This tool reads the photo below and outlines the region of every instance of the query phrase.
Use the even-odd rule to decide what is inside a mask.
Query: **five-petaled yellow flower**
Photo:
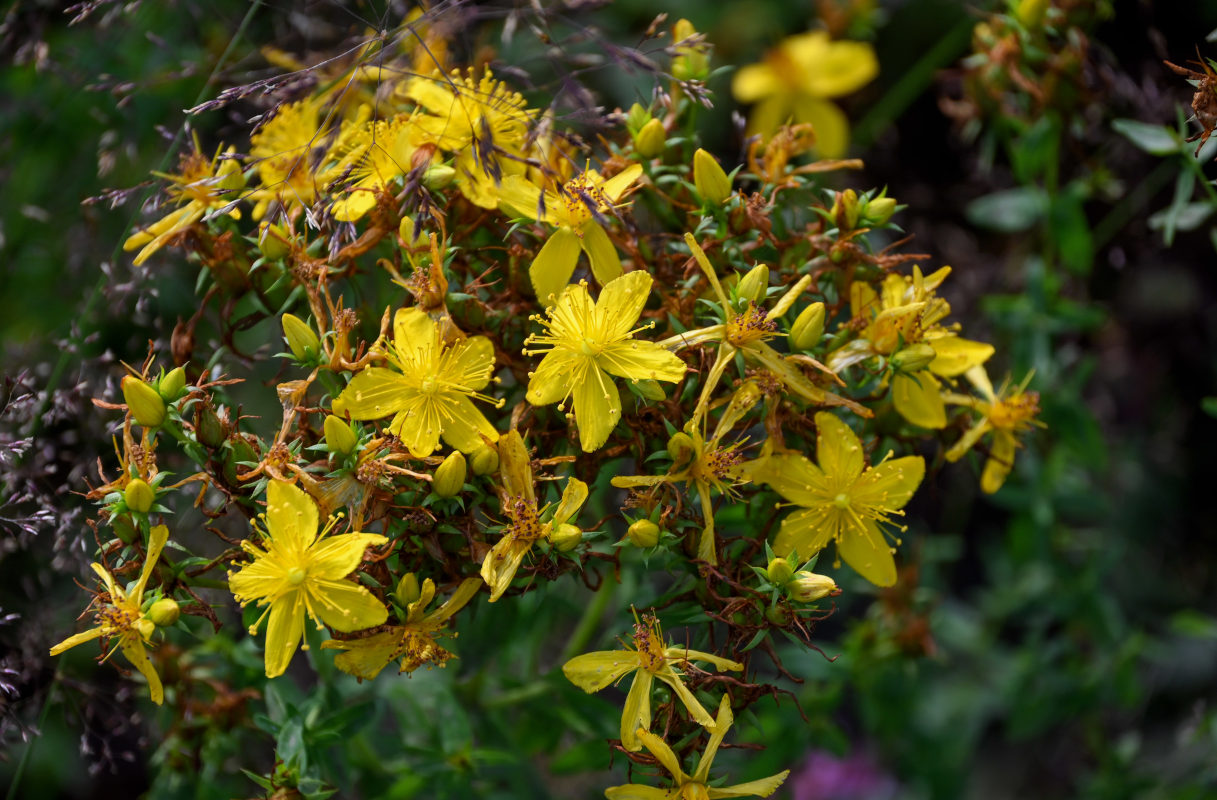
[[[981,476],[981,489],[990,494],[999,490],[1012,468],[1016,450],[1019,446],[1018,435],[1042,423],[1036,419],[1039,409],[1039,393],[1025,391],[1032,376],[1028,375],[1021,385],[1013,386],[1007,381],[996,393],[988,376],[983,367],[977,365],[964,373],[984,399],[948,393],[945,397],[947,403],[969,406],[983,415],[944,456],[950,462],[956,462],[988,432],[993,432],[993,442]]]
[[[229,576],[229,587],[242,607],[252,600],[268,608],[249,630],[252,636],[269,614],[265,658],[266,676],[272,678],[284,673],[303,637],[306,614],[338,631],[349,632],[380,625],[387,619],[387,607],[359,583],[345,579],[359,566],[367,546],[385,544],[387,537],[362,532],[324,536],[337,520],[333,518],[319,537],[318,506],[302,489],[282,481],[270,481],[267,491],[266,529],[261,547],[246,540],[241,546],[254,560]]]
[[[451,617],[469,602],[483,585],[479,578],[466,578],[457,588],[449,599],[431,613],[426,613],[426,608],[434,598],[436,590],[433,581],[429,578],[424,581],[419,598],[408,606],[405,625],[393,625],[364,638],[343,640],[328,640],[322,643],[321,648],[343,650],[335,657],[335,664],[341,670],[361,680],[375,678],[381,670],[394,660],[400,660],[400,672],[412,672],[425,664],[443,666],[454,656],[435,639]]]
[[[785,518],[772,549],[781,557],[797,551],[799,558],[809,558],[835,539],[840,557],[866,579],[879,586],[892,586],[896,581],[895,561],[882,528],[906,505],[924,477],[925,463],[921,456],[909,456],[867,466],[859,437],[841,420],[829,412],[816,413],[818,466],[801,454],[787,453],[771,455],[758,479],[762,479],[786,499],[803,508]]]
[[[158,705],[163,704],[163,686],[144,648],[156,626],[142,609],[145,587],[168,539],[168,528],[162,524],[152,528],[145,558],[139,579],[129,593],[117,585],[113,577],[101,564],[93,563],[91,567],[104,583],[110,600],[101,605],[96,615],[97,627],[69,637],[50,649],[50,655],[55,656],[77,645],[99,638],[110,639],[117,638],[118,647],[126,657],[147,680],[151,698]]]
[[[763,62],[742,67],[733,78],[732,90],[736,100],[742,103],[756,103],[749,117],[747,132],[748,136],[760,134],[766,140],[788,121],[811,124],[815,130],[818,153],[825,158],[836,158],[845,154],[849,140],[849,123],[843,111],[828,99],[851,93],[874,79],[878,72],[878,65],[873,48],[868,43],[848,41],[833,42],[824,30],[788,37],[766,55]]]
[[[605,796],[610,800],[716,800],[720,798],[767,797],[777,790],[789,774],[789,769],[766,778],[735,785],[717,787],[708,785],[710,768],[717,751],[734,720],[728,695],[724,695],[711,730],[711,737],[692,776],[683,772],[678,757],[663,739],[641,728],[636,732],[643,744],[671,775],[676,784],[670,789],[661,789],[640,784],[630,784],[608,788]]]
[[[632,646],[627,644],[623,650],[593,652],[574,657],[563,666],[563,672],[570,681],[589,693],[601,691],[631,672],[635,673],[624,707],[621,723],[621,741],[626,750],[637,751],[643,746],[639,736],[649,729],[651,722],[651,689],[656,678],[672,689],[696,722],[712,730],[714,720],[683,682],[676,666],[695,661],[707,662],[721,670],[742,671],[743,664],[708,653],[666,644],[658,620],[651,616],[635,624]]]
[[[394,319],[394,341],[383,349],[386,358],[395,369],[371,366],[355,375],[333,404],[333,412],[338,415],[347,414],[354,420],[369,420],[394,415],[387,429],[403,441],[415,457],[425,457],[438,448],[441,436],[451,447],[470,453],[488,441],[497,441],[498,433],[470,398],[495,403],[494,399],[478,392],[489,383],[494,366],[494,347],[487,337],[476,336],[449,343],[444,342],[442,326],[417,307],[398,310]]]
[[[561,498],[550,517],[544,520],[548,507],[538,509],[534,487],[534,479],[527,450],[517,429],[513,429],[500,440],[499,447],[502,479],[501,506],[508,520],[501,539],[493,546],[483,561],[480,574],[491,590],[490,602],[496,602],[508,587],[524,558],[536,542],[549,538],[578,514],[589,493],[586,483],[576,478],[569,478]]]
[[[524,343],[548,346],[548,350],[526,349],[525,355],[546,354],[537,368],[531,375],[525,399],[537,406],[560,402],[574,394],[574,413],[583,452],[591,452],[601,447],[620,420],[622,403],[612,375],[635,381],[648,379],[677,382],[684,376],[687,367],[680,358],[652,342],[635,340],[632,335],[648,326],[633,328],[649,295],[653,281],[648,273],[635,271],[607,283],[594,304],[584,283],[569,286],[555,305],[547,310],[548,320],[539,316],[532,317],[547,328],[546,333],[531,335]]]
[[[581,251],[587,253],[595,279],[603,286],[622,274],[621,264],[615,248],[604,228],[606,216],[642,173],[642,165],[635,164],[606,180],[593,170],[580,174],[555,191],[545,191],[521,176],[506,177],[499,193],[500,203],[516,215],[540,221],[558,227],[538,253],[530,268],[530,276],[537,298],[545,305],[552,303],[569,283]]]

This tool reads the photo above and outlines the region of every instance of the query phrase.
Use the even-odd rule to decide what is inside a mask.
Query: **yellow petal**
[[[612,177],[604,181],[601,188],[603,193],[610,203],[616,204],[631,185],[642,175],[643,169],[640,164],[632,164]]]
[[[849,123],[847,118],[838,106],[830,101],[819,99],[809,95],[798,95],[792,103],[792,111],[795,122],[812,124],[816,137],[815,151],[821,158],[828,159],[840,158],[847,153],[849,142]]]
[[[643,669],[638,669],[635,674],[623,708],[620,735],[623,747],[631,752],[635,752],[641,749],[643,740],[639,738],[639,731],[647,731],[651,723],[651,689],[653,681],[653,674]]]
[[[718,788],[711,787],[707,789],[707,797],[711,800],[718,798],[759,797],[767,797],[773,794],[782,784],[788,776],[790,771],[786,770],[780,773],[766,778],[735,785]]]
[[[576,656],[563,665],[562,670],[567,679],[580,688],[589,693],[598,692],[617,681],[628,672],[639,668],[640,661],[637,652],[622,650],[614,651],[599,651]]]
[[[478,391],[484,388],[489,382],[492,375],[495,360],[493,343],[486,336],[474,336],[455,344],[450,352],[450,360],[442,366],[444,374],[458,380],[463,389]]]
[[[276,596],[285,589],[286,573],[282,564],[265,556],[247,564],[228,578],[229,588],[239,602],[243,604],[255,600]]]
[[[423,311],[418,306],[404,309],[399,309],[394,316],[394,346],[403,357],[411,360],[416,364],[428,364],[437,356],[440,343],[440,335],[439,326]]]
[[[874,584],[883,587],[895,585],[897,575],[894,560],[890,547],[882,533],[872,520],[864,520],[862,527],[851,527],[838,540],[838,551],[841,558],[863,577]]]
[[[695,721],[707,728],[714,726],[714,720],[688,688],[683,683],[678,676],[669,669],[666,673],[661,672],[656,676],[673,689],[676,694]]]
[[[530,268],[530,277],[534,291],[539,301],[546,306],[553,304],[570,281],[581,251],[582,241],[574,231],[565,226],[554,231],[538,253]]]
[[[663,739],[646,730],[639,729],[637,733],[640,740],[657,760],[668,770],[678,784],[686,783],[688,778],[681,769],[679,761],[675,754]]]
[[[824,501],[828,490],[826,486],[823,471],[802,454],[776,454],[769,457],[764,464],[753,473],[753,480],[766,483],[788,501],[807,507],[812,507]]]
[[[944,458],[949,462],[956,462],[978,442],[981,437],[991,429],[991,422],[986,418],[974,424],[945,454]]]
[[[408,398],[408,403],[393,419],[388,429],[392,434],[400,438],[415,458],[425,458],[437,449],[442,430],[441,420],[450,413],[448,409],[449,404],[443,396],[418,394]]]
[[[535,505],[534,481],[527,449],[517,429],[513,428],[499,440],[500,472],[506,493],[512,497],[523,497]]]
[[[593,364],[585,372],[574,388],[575,420],[578,428],[581,448],[586,452],[593,452],[604,444],[620,419],[621,413],[620,397],[612,378]]]
[[[781,528],[773,544],[774,553],[784,557],[795,551],[801,559],[806,559],[823,549],[836,533],[836,525],[830,520],[828,508],[823,506],[796,511],[783,520]]]
[[[718,748],[734,721],[729,694],[723,694],[712,731],[711,737],[699,760],[692,778],[693,781],[705,784],[709,779],[709,773]]]
[[[481,567],[480,574],[491,590],[490,602],[496,602],[509,586],[524,557],[531,550],[531,545],[521,543],[512,537],[505,535],[491,550],[486,556]]]
[[[453,416],[444,422],[442,437],[449,445],[465,453],[472,452],[484,444],[483,435],[492,441],[497,441],[499,433],[468,397],[463,395],[453,395],[449,400],[448,407]]]
[[[548,214],[542,212],[539,203],[543,194],[540,188],[523,177],[517,176],[510,176],[505,178],[499,190],[499,203],[505,212],[513,216],[542,221],[548,221]],[[545,202],[547,206],[556,199],[550,195],[545,195]]]
[[[397,626],[389,630],[366,638],[348,641],[332,640],[325,641],[320,645],[324,649],[339,649],[344,651],[335,656],[335,664],[341,671],[363,680],[374,679],[394,657],[400,647],[406,628]]]
[[[388,539],[382,535],[367,533],[350,533],[331,536],[322,540],[309,550],[307,556],[307,572],[309,578],[336,580],[344,578],[359,566],[368,547],[381,545],[387,543]]]
[[[785,90],[762,100],[754,106],[749,115],[746,131],[747,136],[759,135],[765,142],[781,127],[790,121],[793,111],[794,96]]]
[[[294,485],[282,481],[274,480],[267,485],[267,526],[268,532],[273,540],[293,552],[302,552],[312,544],[318,534],[318,510],[315,502],[303,491]]]
[[[528,402],[536,407],[561,401],[572,392],[571,377],[587,357],[562,349],[555,349],[546,353],[536,370],[531,374],[526,395]]]
[[[892,395],[896,410],[908,421],[925,428],[940,429],[946,426],[945,407],[938,382],[929,371],[923,370],[910,374],[899,373],[892,379]]]
[[[141,602],[147,582],[168,540],[168,528],[164,525],[158,525],[151,528],[149,543],[140,576],[131,596],[137,604]]]
[[[744,667],[741,663],[709,653],[678,646],[673,646],[665,649],[664,653],[666,658],[684,661],[695,661],[708,662],[719,670],[742,671]]]
[[[588,497],[589,491],[586,483],[576,478],[569,478],[557,508],[552,519],[554,526],[563,524],[576,515]]]
[[[304,593],[298,590],[289,593],[276,600],[271,607],[264,654],[266,676],[273,679],[285,672],[302,639],[305,616]]]
[[[413,390],[409,381],[396,371],[380,367],[368,367],[354,376],[348,385],[333,402],[334,414],[345,414],[356,420],[372,420],[395,414],[403,409]]]
[[[608,800],[670,800],[673,796],[669,790],[661,789],[640,784],[629,784],[611,787],[605,789],[605,795]]]
[[[69,649],[83,643],[97,639],[102,635],[102,630],[99,626],[73,635],[64,640],[51,648],[49,652],[50,656],[56,656]]]
[[[465,606],[481,589],[483,581],[477,578],[465,578],[449,598],[438,608],[433,612],[425,617],[423,621],[427,626],[439,626]]]
[[[327,625],[336,630],[346,632],[360,630],[383,624],[387,618],[387,607],[366,588],[349,580],[314,579],[310,578],[306,583],[311,611]]]
[[[921,483],[925,474],[925,462],[922,456],[909,456],[896,459],[887,460],[864,473],[850,490],[850,497],[853,502],[870,507],[888,510],[899,510],[905,506]]]
[[[928,340],[935,352],[936,356],[929,366],[930,370],[939,376],[950,377],[957,376],[987,361],[995,351],[993,345],[969,340],[954,336]]]
[[[602,351],[596,359],[597,364],[608,373],[632,380],[659,380],[671,382],[678,382],[683,378],[687,370],[686,364],[678,356],[652,342],[631,339],[611,344]]]
[[[588,255],[592,272],[597,282],[602,286],[622,275],[622,269],[620,259],[610,238],[603,228],[594,221],[583,226],[581,244],[582,248]]]
[[[1017,443],[1013,435],[1008,430],[996,429],[994,433],[993,445],[983,471],[981,481],[981,488],[986,493],[992,494],[1000,489],[1012,468]]]
[[[752,103],[764,98],[782,91],[784,86],[779,76],[772,66],[766,63],[760,63],[743,66],[739,69],[732,80],[732,93],[736,101],[742,103]]]
[[[793,59],[803,70],[801,87],[810,94],[820,97],[836,97],[855,91],[874,79],[878,73],[878,64],[873,48],[868,43],[848,41],[830,42],[826,32],[818,31],[793,37],[783,42],[783,49],[790,53]]]
[[[160,679],[150,661],[142,641],[138,639],[138,634],[129,634],[123,636],[120,642],[120,647],[125,656],[145,678],[148,684],[152,701],[158,705],[163,704],[163,687]]]
[[[820,412],[815,415],[817,431],[817,459],[822,470],[827,477],[854,479],[862,473],[865,463],[861,443],[856,434],[840,419],[833,414],[826,412]]]
[[[644,271],[636,270],[604,284],[595,307],[595,317],[597,326],[604,331],[604,339],[609,340],[619,339],[629,334],[641,314],[650,293],[653,283],[652,277]]]

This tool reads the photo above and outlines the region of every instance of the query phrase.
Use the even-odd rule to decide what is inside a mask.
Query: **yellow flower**
[[[915,265],[911,279],[892,273],[885,278],[880,296],[864,282],[856,281],[850,287],[851,314],[864,325],[858,338],[829,355],[828,367],[836,372],[875,356],[889,357],[895,366],[900,364],[902,355],[925,344],[934,350],[927,362],[919,357],[910,362],[917,369],[898,369],[892,380],[892,395],[896,410],[908,421],[923,427],[938,429],[947,425],[939,378],[953,378],[986,361],[994,352],[993,345],[960,338],[953,329],[939,324],[950,312],[950,305],[934,293],[951,271],[947,266],[925,277]]]
[[[1012,468],[1016,450],[1020,445],[1017,435],[1044,424],[1035,419],[1039,411],[1039,393],[1025,391],[1032,376],[1028,375],[1021,385],[1011,386],[1008,381],[996,393],[983,367],[977,366],[968,370],[965,374],[985,400],[947,393],[945,400],[949,403],[968,406],[981,413],[982,417],[944,456],[950,462],[958,461],[967,452],[988,432],[993,432],[993,443],[984,467],[981,480],[982,491],[990,494],[999,490]]]
[[[554,306],[547,310],[548,319],[532,317],[546,327],[546,333],[531,335],[524,343],[548,346],[548,350],[525,349],[525,355],[546,353],[535,372],[531,373],[526,399],[535,406],[564,402],[573,394],[575,419],[583,452],[591,452],[602,446],[619,421],[621,414],[620,396],[611,376],[637,381],[649,379],[677,382],[684,376],[687,367],[678,357],[652,342],[634,340],[633,334],[649,326],[633,328],[649,295],[653,280],[646,272],[635,271],[607,283],[594,304],[584,283],[568,286]]]
[[[577,656],[563,665],[563,672],[570,681],[588,693],[598,692],[631,672],[636,673],[625,703],[621,724],[621,741],[626,750],[637,751],[642,745],[641,736],[646,735],[651,723],[651,690],[655,678],[668,684],[697,723],[713,730],[714,720],[681,680],[681,674],[674,667],[694,661],[708,662],[720,670],[742,671],[742,664],[712,654],[677,646],[667,646],[658,621],[653,615],[636,622],[632,645],[626,644],[623,650],[593,652]]]
[[[246,540],[241,546],[254,560],[229,576],[229,587],[242,607],[252,600],[268,608],[249,630],[252,636],[269,614],[264,668],[269,679],[284,673],[303,637],[306,614],[338,631],[354,631],[379,625],[387,620],[387,609],[367,588],[345,578],[359,566],[367,547],[388,542],[385,536],[358,532],[325,537],[337,519],[332,519],[318,537],[318,508],[312,499],[299,488],[283,481],[270,481],[267,490],[266,529],[261,547]]]
[[[521,95],[495,79],[488,68],[477,80],[471,68],[466,75],[454,71],[450,76],[416,77],[406,85],[405,96],[424,110],[415,120],[427,141],[455,156],[453,165],[461,192],[473,203],[483,208],[495,209],[499,201],[499,187],[506,175],[524,173],[525,167],[523,153],[535,115]]]
[[[506,590],[523,560],[536,542],[552,538],[559,528],[575,517],[588,495],[587,484],[575,478],[569,479],[559,502],[549,519],[543,519],[550,507],[538,508],[529,456],[519,432],[513,429],[500,439],[499,445],[502,481],[501,507],[508,520],[501,539],[495,544],[482,562],[480,574],[491,590],[490,602],[496,602]]]
[[[446,626],[449,619],[469,602],[483,585],[479,578],[467,578],[459,585],[450,598],[437,609],[428,614],[425,610],[435,596],[435,583],[429,578],[424,581],[419,598],[409,604],[405,624],[392,626],[364,638],[345,640],[328,640],[322,643],[321,648],[343,650],[335,657],[335,664],[341,670],[362,680],[375,678],[383,668],[393,661],[400,660],[400,672],[412,672],[425,664],[443,667],[454,655],[436,641],[437,634]]]
[[[763,62],[742,67],[734,77],[732,90],[736,100],[742,103],[757,103],[750,114],[747,135],[759,134],[766,140],[791,118],[797,123],[809,123],[814,127],[819,154],[824,158],[836,158],[845,154],[849,139],[849,123],[843,112],[827,99],[851,93],[874,79],[878,72],[878,65],[873,48],[867,43],[847,41],[833,42],[825,31],[816,31],[787,38],[767,54]]]
[[[360,219],[377,205],[377,192],[386,190],[391,183],[409,173],[418,166],[413,160],[421,154],[423,164],[430,164],[434,159],[419,151],[422,136],[412,118],[405,115],[398,115],[390,120],[379,120],[369,125],[368,132],[369,139],[356,164],[350,172],[350,185],[343,190],[346,194],[333,204],[332,213],[336,221],[351,222]]]
[[[474,405],[471,398],[493,403],[494,399],[478,392],[489,383],[494,366],[493,344],[483,336],[469,337],[447,345],[443,340],[441,326],[416,307],[398,310],[394,319],[394,341],[385,348],[385,357],[394,368],[369,367],[355,375],[333,404],[334,414],[347,414],[354,420],[369,420],[394,415],[387,429],[403,441],[415,457],[425,457],[437,449],[441,436],[451,446],[467,453],[481,446],[485,438],[493,442],[499,437],[494,427]]]
[[[630,784],[608,788],[605,796],[610,800],[714,800],[718,798],[767,797],[777,790],[789,774],[789,769],[766,778],[735,785],[719,787],[709,786],[709,775],[714,757],[733,721],[729,697],[724,695],[712,726],[710,739],[692,776],[685,774],[676,755],[663,739],[640,728],[637,733],[643,744],[671,775],[675,783],[671,789],[660,789],[639,784]]]
[[[110,639],[117,638],[118,647],[129,661],[147,679],[151,698],[158,705],[163,704],[163,686],[152,665],[145,648],[156,625],[142,609],[146,585],[168,539],[168,528],[162,524],[152,528],[145,558],[139,579],[129,593],[117,585],[113,577],[101,564],[93,563],[91,567],[104,583],[110,600],[102,604],[96,615],[97,627],[69,637],[50,649],[50,656],[56,656],[77,645],[99,638]]]
[[[127,252],[141,247],[133,262],[137,266],[141,265],[174,236],[186,230],[203,218],[207,211],[214,208],[222,208],[236,200],[236,192],[245,184],[239,162],[234,159],[219,160],[219,153],[209,159],[201,152],[196,135],[192,149],[182,156],[178,174],[152,173],[172,182],[167,190],[170,197],[186,203],[151,225],[133,234],[124,242],[123,249]],[[240,218],[240,211],[234,209],[228,212],[234,218]],[[224,155],[231,156],[236,150],[230,147]]]
[[[835,539],[839,556],[865,578],[878,586],[892,586],[896,580],[895,563],[882,526],[892,524],[891,515],[899,515],[925,476],[925,462],[921,456],[908,456],[867,467],[859,438],[844,422],[829,412],[816,413],[818,466],[799,453],[772,454],[756,479],[765,481],[787,500],[804,508],[786,517],[772,548],[781,557],[796,551],[800,559],[809,558]]]
[[[604,228],[608,214],[642,173],[642,165],[634,164],[611,178],[605,179],[591,169],[572,179],[555,191],[543,190],[523,177],[513,176],[505,179],[499,193],[500,203],[514,214],[558,227],[538,253],[530,268],[530,276],[537,298],[546,306],[558,297],[570,281],[581,251],[587,253],[595,279],[602,285],[622,275],[621,263],[615,248]]]

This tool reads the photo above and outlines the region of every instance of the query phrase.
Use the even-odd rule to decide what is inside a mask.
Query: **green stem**
[[[596,632],[601,618],[616,592],[618,584],[613,576],[610,574],[605,577],[602,585],[586,608],[575,629],[563,650],[560,660],[564,663],[582,652],[587,646]]]

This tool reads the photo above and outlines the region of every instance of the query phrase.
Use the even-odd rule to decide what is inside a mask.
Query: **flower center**
[[[602,347],[592,339],[588,337],[584,337],[581,341],[580,346],[581,352],[587,356],[594,356],[599,355],[602,350]]]
[[[289,583],[294,586],[300,585],[305,579],[307,573],[303,568],[295,567],[288,572],[287,577]]]
[[[841,493],[836,495],[833,501],[833,505],[840,510],[847,510],[850,506],[850,499],[848,495],[844,493]]]

